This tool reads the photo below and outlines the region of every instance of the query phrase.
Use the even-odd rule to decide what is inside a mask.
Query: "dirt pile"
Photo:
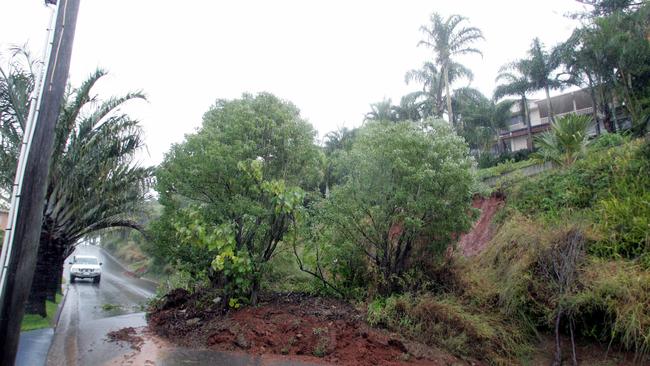
[[[142,337],[138,336],[136,330],[132,327],[127,327],[116,331],[112,331],[107,334],[108,341],[113,342],[125,342],[130,344],[131,348],[139,352],[144,341]]]
[[[152,330],[178,344],[189,347],[217,349],[223,351],[241,351],[253,354],[272,354],[283,355],[308,362],[353,365],[434,365],[464,364],[456,358],[439,350],[418,343],[406,341],[397,335],[369,327],[364,321],[362,313],[349,304],[340,301],[299,294],[276,295],[265,297],[258,307],[247,307],[224,314],[215,309],[219,299],[183,292],[176,289],[160,307],[149,314],[149,325]],[[181,294],[187,295],[183,300]]]
[[[459,250],[466,256],[472,256],[481,252],[492,238],[494,232],[494,228],[491,224],[493,218],[496,213],[505,204],[505,198],[501,195],[495,194],[488,198],[480,197],[475,197],[472,206],[480,210],[480,215],[471,230],[467,233],[461,235],[458,244]]]

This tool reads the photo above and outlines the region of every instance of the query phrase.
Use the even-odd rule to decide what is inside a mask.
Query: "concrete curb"
[[[55,317],[53,318],[53,322],[52,327],[56,330],[57,327],[60,319],[61,313],[66,301],[67,297],[69,291],[68,290],[69,285],[67,282],[64,290],[63,290],[61,302],[57,305],[57,311]]]

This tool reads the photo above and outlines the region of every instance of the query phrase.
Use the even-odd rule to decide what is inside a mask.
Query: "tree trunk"
[[[45,300],[55,301],[57,292],[59,292],[63,268],[63,242],[52,238],[48,233],[42,232],[37,257],[37,262],[33,280],[26,306],[26,313],[31,314],[38,314],[42,316],[46,316]]]
[[[450,89],[448,77],[448,65],[445,65],[444,70],[444,79],[446,92],[447,108],[448,116],[450,125],[453,125],[453,120],[454,122],[453,115],[451,99]]]
[[[555,122],[555,117],[553,109],[551,100],[550,95],[549,87],[547,86],[545,86],[545,90],[547,102],[547,105],[549,113],[549,118],[551,122]]]
[[[530,151],[534,150],[534,146],[532,132],[532,127],[531,125],[529,113],[527,99],[524,94],[521,101],[522,105],[522,111],[525,125],[527,126],[527,146]]]
[[[611,111],[609,107],[608,100],[607,96],[604,90],[601,82],[598,86],[598,91],[600,99],[600,105],[604,115],[603,124],[608,133],[615,133],[616,130],[611,118]]]
[[[611,110],[613,123],[611,124],[614,126],[614,130],[617,131],[622,130],[622,129],[618,121],[616,109],[617,108],[616,103],[616,99],[614,96],[612,99],[612,105]]]
[[[45,304],[47,296],[47,290],[49,283],[48,277],[49,273],[48,268],[50,264],[48,263],[47,258],[52,255],[51,251],[50,242],[47,238],[47,233],[41,232],[40,240],[37,255],[37,260],[29,295],[28,300],[25,306],[25,312],[28,314],[37,314],[43,317],[47,317]]]
[[[251,288],[251,295],[250,297],[251,305],[255,306],[257,305],[259,300],[260,284],[260,280],[258,275],[254,275]]]
[[[595,124],[596,131],[596,135],[599,136],[601,133],[600,126],[600,122],[598,116],[598,105],[592,78],[590,74],[588,73],[587,73],[590,95],[592,102],[593,115],[593,119]]]

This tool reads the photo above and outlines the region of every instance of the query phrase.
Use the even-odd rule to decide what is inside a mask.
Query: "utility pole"
[[[20,327],[24,312],[24,306],[29,294],[34,273],[40,236],[49,169],[55,136],[55,129],[66,87],[79,6],[79,0],[59,0],[53,38],[49,58],[46,63],[42,93],[36,108],[37,117],[31,132],[31,141],[24,162],[19,162],[19,167],[23,164],[24,174],[17,172],[17,176],[23,175],[22,181],[17,180],[12,201],[18,203],[12,206],[10,214],[14,219],[7,235],[12,237],[7,249],[3,251],[3,273],[0,285],[0,365],[14,365],[20,334]]]

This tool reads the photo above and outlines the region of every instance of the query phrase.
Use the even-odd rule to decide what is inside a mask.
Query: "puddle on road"
[[[145,311],[145,306],[141,304],[126,306],[119,304],[115,304],[107,303],[100,306],[103,313],[109,316],[115,316],[124,315],[128,314],[141,312]]]

